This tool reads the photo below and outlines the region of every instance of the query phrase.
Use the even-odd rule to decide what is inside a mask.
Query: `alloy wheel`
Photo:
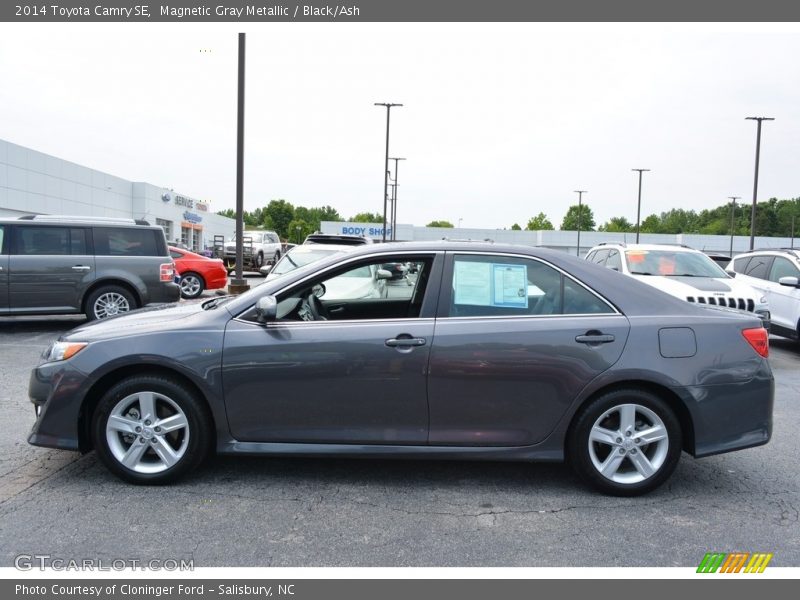
[[[106,292],[98,297],[95,301],[94,306],[94,312],[97,318],[100,319],[118,315],[118,314],[130,311],[130,304],[126,298],[121,294],[116,292]]]

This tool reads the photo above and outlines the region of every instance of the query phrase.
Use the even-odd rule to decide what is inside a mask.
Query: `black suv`
[[[0,315],[61,314],[85,313],[90,320],[106,318],[152,303],[178,301],[180,288],[174,281],[174,264],[168,251],[163,229],[140,220],[107,218],[35,216],[11,220],[0,220]]]

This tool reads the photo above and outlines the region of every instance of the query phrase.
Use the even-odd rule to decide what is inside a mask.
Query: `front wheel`
[[[645,390],[632,388],[612,391],[593,400],[580,412],[569,435],[567,452],[570,463],[583,480],[604,493],[620,496],[634,496],[650,492],[667,480],[677,466],[682,447],[681,430],[679,422],[673,411],[663,399]]]
[[[170,378],[158,376],[135,376],[123,380],[110,389],[99,402],[92,419],[92,439],[99,458],[112,473],[129,482],[139,484],[159,484],[172,483],[199,465],[210,452],[213,435],[212,421],[204,404],[183,384]]]

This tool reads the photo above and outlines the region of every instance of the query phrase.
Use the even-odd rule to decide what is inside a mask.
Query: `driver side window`
[[[419,317],[434,256],[398,255],[370,259],[337,269],[294,288],[278,297],[278,321],[374,320]]]

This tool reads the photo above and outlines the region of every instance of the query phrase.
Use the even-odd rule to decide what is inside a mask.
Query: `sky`
[[[399,167],[398,223],[424,225],[432,220],[447,220],[465,227],[508,228],[543,211],[557,228],[580,188],[599,225],[615,215],[635,221],[638,177],[631,169],[644,168],[641,217],[675,208],[702,210],[728,202],[728,195],[752,201],[756,126],[747,116],[775,117],[763,125],[758,199],[800,197],[800,25],[670,24],[413,24],[337,23],[219,24],[1,24],[0,32],[0,138],[128,179],[160,185],[210,202],[212,211],[235,207],[237,31],[247,32],[244,207],[250,211],[278,198],[306,207],[331,205],[345,218],[360,212],[383,212],[386,110],[374,102],[403,103],[391,113],[390,156],[407,158]]]

